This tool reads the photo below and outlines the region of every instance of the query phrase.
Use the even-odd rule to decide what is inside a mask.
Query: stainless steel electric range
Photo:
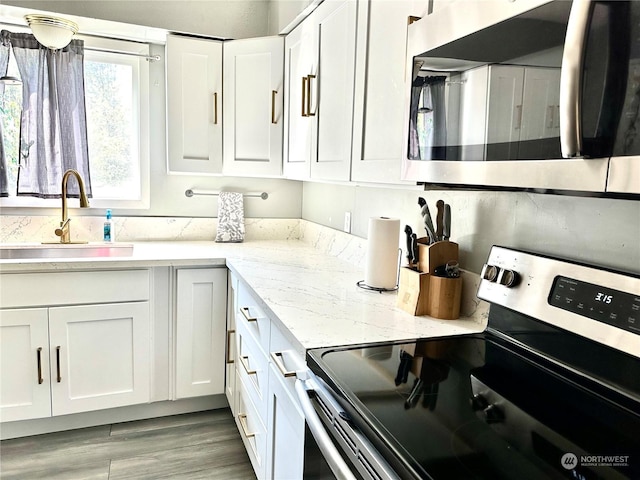
[[[487,330],[483,333],[427,340],[312,350],[306,355],[310,371],[300,374],[296,386],[308,424],[304,478],[517,479],[569,478],[574,479],[640,479],[640,275],[623,273],[501,247],[493,247],[483,271],[478,296],[491,303]]]

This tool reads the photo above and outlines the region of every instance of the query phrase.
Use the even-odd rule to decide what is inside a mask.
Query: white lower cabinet
[[[294,393],[287,388],[282,372],[272,364],[269,370],[269,390],[268,421],[267,428],[270,433],[269,438],[269,443],[267,447],[268,456],[266,464],[267,478],[275,480],[282,479],[302,479],[303,475],[305,419]]]
[[[236,406],[235,415],[239,430],[258,479],[279,480],[290,480],[301,479],[303,474],[305,421],[297,400],[294,387],[296,371],[304,367],[301,353],[295,350],[281,331],[281,327],[264,313],[264,305],[249,289],[232,274],[230,284],[235,285],[234,296],[229,297],[229,306],[233,305],[235,325],[235,378],[227,376],[227,398],[233,398]]]
[[[176,281],[176,398],[185,398],[224,393],[226,342],[226,315],[227,273],[225,268],[185,268],[177,270]]]
[[[51,407],[49,359],[48,316],[46,308],[32,309],[0,310],[0,421],[12,421],[33,418],[51,417]]]
[[[90,305],[33,309],[3,310],[0,314],[2,360],[1,373],[0,420],[5,421],[31,419],[104,409],[147,402],[150,394],[149,302]]]
[[[148,269],[132,270],[1,274],[2,288],[0,296],[0,421],[5,422],[49,417],[143,403],[150,401],[151,342],[150,323],[150,277]]]
[[[227,282],[227,316],[226,339],[225,368],[225,394],[232,414],[235,418],[237,409],[236,388],[236,372],[235,367],[237,359],[235,338],[236,332],[235,310],[237,302],[238,279],[228,271]]]
[[[150,358],[149,302],[59,307],[49,309],[49,321],[52,412],[53,416],[110,408],[147,402],[149,398]]]

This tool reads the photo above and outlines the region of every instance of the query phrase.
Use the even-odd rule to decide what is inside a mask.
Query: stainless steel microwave
[[[593,192],[619,194],[640,194],[640,1],[558,0],[458,0],[409,26],[408,38],[406,138],[402,172],[403,179],[427,183],[475,186],[494,186],[541,190]]]

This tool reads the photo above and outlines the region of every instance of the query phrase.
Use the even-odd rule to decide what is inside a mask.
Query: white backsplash
[[[217,218],[157,217],[114,217],[113,222],[116,241],[214,241],[216,234]],[[60,240],[54,233],[60,222],[59,217],[38,216],[0,216],[0,243],[56,242]],[[246,240],[276,240],[300,238],[300,219],[270,219],[249,218],[245,220]],[[91,242],[102,242],[104,217],[73,217],[70,225],[72,240],[85,240]]]

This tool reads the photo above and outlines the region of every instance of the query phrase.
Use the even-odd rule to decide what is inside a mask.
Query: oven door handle
[[[323,424],[313,406],[309,395],[318,387],[312,379],[302,380],[298,378],[295,383],[295,389],[308,426],[321,452],[335,476],[340,480],[356,480],[356,478],[336,447],[333,443]]]

